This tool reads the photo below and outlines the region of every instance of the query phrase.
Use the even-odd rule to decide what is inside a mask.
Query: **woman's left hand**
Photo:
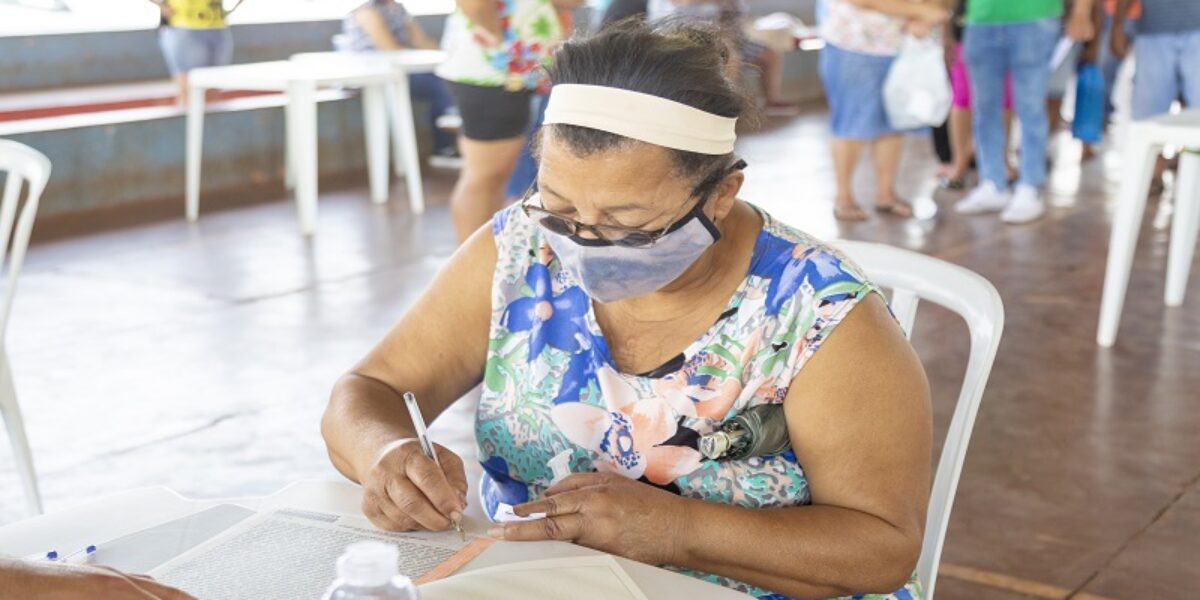
[[[662,489],[612,473],[584,473],[573,475],[550,487],[541,499],[516,506],[513,511],[521,517],[535,513],[546,513],[545,519],[497,524],[488,532],[492,537],[509,541],[560,540],[571,542],[652,565],[675,564],[687,522],[687,500]]]

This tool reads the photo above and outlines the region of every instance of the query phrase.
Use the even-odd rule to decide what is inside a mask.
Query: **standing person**
[[[949,12],[936,3],[904,0],[826,0],[821,32],[827,44],[820,55],[820,74],[824,84],[831,114],[833,160],[837,181],[837,194],[834,213],[839,220],[863,221],[868,217],[853,198],[852,177],[863,147],[869,147],[875,170],[875,207],[878,212],[904,217],[912,216],[911,206],[896,196],[895,184],[903,143],[900,132],[891,126],[884,107],[883,88],[887,75],[901,47],[906,23],[927,30],[949,18]]]
[[[1112,98],[1119,69],[1125,57],[1118,57],[1113,53],[1111,45],[1111,34],[1115,19],[1117,0],[1104,0],[1103,7],[1104,12],[1101,29],[1098,40],[1099,64],[1104,82],[1105,92],[1105,116],[1110,118],[1115,109]],[[1127,11],[1122,28],[1127,39],[1132,40],[1135,34],[1136,22],[1141,16],[1141,3],[1137,0],[1133,0]]]
[[[1062,0],[971,0],[967,7],[964,35],[964,54],[968,67],[973,96],[973,113],[976,156],[981,178],[979,185],[954,207],[961,215],[1003,211],[1000,218],[1007,223],[1027,223],[1038,219],[1046,212],[1040,189],[1046,181],[1046,160],[1049,129],[1047,105],[1051,58],[1061,32]],[[1005,166],[1006,148],[1002,102],[1005,79],[1011,75],[1016,113],[1021,125],[1020,168],[1016,191],[1009,197]],[[1068,36],[1077,41],[1088,41],[1093,37],[1092,0],[1076,0],[1066,30]]]
[[[436,50],[440,46],[424,32],[402,3],[395,0],[368,0],[348,14],[343,20],[342,28],[344,40],[337,50],[352,52],[388,51],[414,48]],[[454,158],[458,153],[454,136],[437,127],[437,119],[452,110],[453,104],[443,81],[432,73],[416,73],[408,76],[411,93],[414,98],[429,103],[431,108],[430,126],[434,136],[434,156]]]
[[[233,47],[233,36],[227,24],[227,17],[241,5],[243,0],[238,0],[232,9],[225,10],[223,0],[149,0],[159,8],[161,17],[159,33],[159,42],[166,63],[177,88],[177,105],[186,105],[188,93],[187,72],[194,68],[226,65],[232,63]]]
[[[549,62],[550,55],[565,37],[565,26],[560,20],[559,10],[574,10],[582,0],[457,0],[457,8],[446,22],[447,59],[435,72],[445,81],[463,119],[459,147],[464,159],[463,167],[451,196],[451,214],[459,241],[464,240],[495,213],[503,204],[505,187],[521,152],[530,118],[530,102],[535,89],[545,86],[541,67]]]
[[[765,114],[782,115],[796,115],[799,111],[799,107],[782,99],[782,55],[772,48],[749,39],[744,33],[743,27],[746,11],[745,0],[649,0],[647,4],[647,18],[652,21],[660,21],[668,19],[691,20],[709,23],[721,27],[732,55],[738,58],[728,64],[730,74],[737,82],[741,64],[750,64],[760,71],[761,96],[765,102]]]
[[[1187,107],[1200,107],[1200,3],[1195,0],[1141,0],[1142,12],[1137,27],[1137,41],[1133,48],[1137,67],[1133,84],[1132,118],[1136,120],[1148,118],[1167,113],[1175,101],[1181,97]],[[1132,0],[1117,0],[1111,34],[1112,53],[1120,59],[1128,54],[1131,43],[1124,26],[1130,12]]]
[[[965,9],[968,0],[961,0],[957,3],[953,18],[946,22],[943,38],[952,91],[952,105],[948,125],[951,149],[952,166],[941,186],[951,190],[965,189],[967,174],[975,157],[974,142],[972,132],[971,89],[968,69],[963,55],[962,38]],[[1011,78],[1006,78],[1003,105],[1005,113],[1005,148],[1008,147],[1007,131],[1011,128],[1012,96]],[[1006,151],[1005,164],[1007,179],[1012,180],[1015,175],[1009,166]]]

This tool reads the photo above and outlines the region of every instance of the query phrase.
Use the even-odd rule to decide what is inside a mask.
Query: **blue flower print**
[[[596,380],[596,374],[599,368],[612,363],[608,349],[603,337],[595,336],[588,332],[585,336],[591,342],[590,346],[571,356],[560,386],[558,395],[553,399],[553,404],[557,405],[566,402],[579,401],[581,392],[589,387],[592,382]]]
[[[795,295],[806,280],[817,291],[839,282],[858,282],[856,278],[842,268],[840,259],[831,253],[821,251],[817,248],[791,242],[764,232],[765,239],[760,239],[755,256],[752,260],[750,273],[770,280],[766,295],[767,315],[778,315],[786,301]]]
[[[530,497],[527,486],[523,483],[514,479],[510,474],[507,462],[501,456],[494,456],[481,462],[484,472],[481,483],[481,494],[486,514],[494,516],[500,503],[514,506],[528,501]]]
[[[538,358],[546,345],[573,353],[581,350],[580,336],[587,333],[586,316],[588,309],[588,296],[578,286],[571,286],[557,296],[553,294],[550,272],[541,262],[529,265],[525,279],[534,296],[519,298],[510,303],[502,316],[501,324],[512,332],[530,331],[528,361],[532,363]]]

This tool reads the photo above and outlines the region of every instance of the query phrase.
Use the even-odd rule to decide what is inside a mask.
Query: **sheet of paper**
[[[501,502],[497,506],[495,517],[495,522],[504,522],[525,521],[541,519],[545,518],[545,513],[532,513],[528,516],[523,517],[514,513],[514,506]]]
[[[400,573],[416,579],[449,560],[469,545],[462,543],[455,532],[439,534],[394,534],[373,529],[365,518],[289,509],[283,509],[253,517],[153,570],[151,576],[206,600],[232,600],[268,598],[316,599],[320,597],[336,577],[336,560],[350,543],[366,540],[379,540],[398,546],[400,550]]]
[[[421,600],[526,600],[532,598],[540,600],[648,600],[621,566],[610,556],[590,556],[584,557],[544,560],[507,564],[467,572],[421,586]]]

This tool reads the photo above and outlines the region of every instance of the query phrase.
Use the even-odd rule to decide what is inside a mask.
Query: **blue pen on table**
[[[429,439],[426,425],[415,397],[411,392],[406,392],[402,395],[417,434],[418,440],[424,454],[431,459],[440,469],[441,465],[433,446]],[[465,541],[465,534],[458,519],[452,519],[452,524],[462,540]]]
[[[65,556],[60,555],[59,551],[53,550],[43,553],[27,556],[25,560],[42,560],[52,562],[58,562],[72,564],[83,564],[89,562],[97,550],[97,545],[88,545],[88,546],[75,552]]]
[[[60,562],[68,564],[85,564],[90,563],[97,550],[97,545],[90,545],[62,558]]]

